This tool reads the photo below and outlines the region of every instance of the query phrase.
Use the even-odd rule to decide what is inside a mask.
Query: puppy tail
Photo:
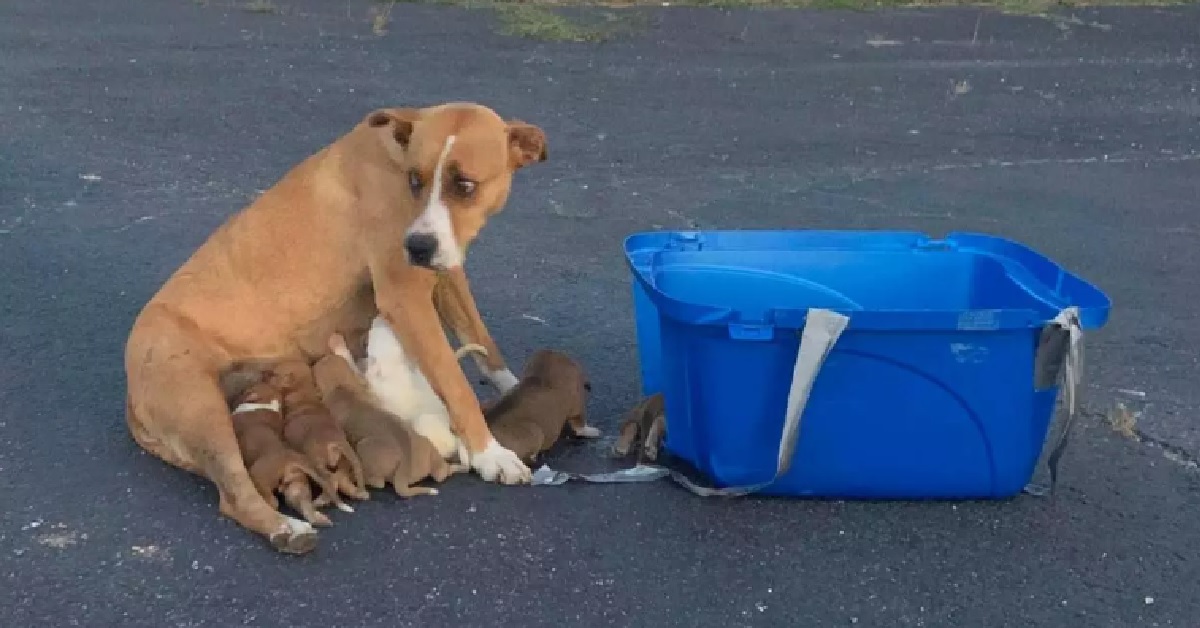
[[[488,357],[488,351],[481,345],[474,343],[467,343],[456,350],[455,355],[456,359],[460,360],[468,355],[473,353],[485,358]]]

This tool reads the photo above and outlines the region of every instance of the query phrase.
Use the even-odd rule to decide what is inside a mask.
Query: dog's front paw
[[[273,547],[282,553],[297,554],[304,554],[313,550],[317,544],[317,532],[309,523],[289,517],[285,517],[285,523],[275,532],[270,535],[269,539]]]
[[[511,370],[506,368],[488,373],[488,378],[490,382],[502,396],[506,394],[519,384],[518,378],[513,374]]]
[[[515,453],[492,440],[485,449],[471,456],[471,465],[485,481],[492,482],[497,481],[508,485],[529,483],[531,479],[531,471],[520,459]]]

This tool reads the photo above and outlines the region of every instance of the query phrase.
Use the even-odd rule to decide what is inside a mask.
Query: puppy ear
[[[508,134],[510,149],[510,159],[514,169],[520,168],[532,163],[545,161],[548,157],[546,136],[539,127],[517,120],[511,120],[508,124]]]
[[[368,127],[376,129],[389,129],[394,140],[402,147],[407,148],[413,130],[413,126],[420,116],[419,110],[410,108],[387,108],[373,111],[365,118],[364,123]]]

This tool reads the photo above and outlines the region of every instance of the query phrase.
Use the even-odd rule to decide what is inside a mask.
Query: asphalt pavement
[[[272,12],[213,2],[54,2],[7,0],[0,8],[0,491],[0,626],[509,626],[1194,626],[1200,614],[1198,318],[1200,251],[1199,11],[1192,7],[1080,10],[1051,19],[963,9],[858,13],[661,8],[641,10],[633,32],[600,44],[549,43],[502,36],[490,11],[398,3],[387,35],[373,34],[366,2],[277,0]],[[655,228],[816,227],[986,231],[1024,241],[1099,284],[1115,301],[1110,324],[1089,339],[1085,416],[1065,459],[1058,497],[992,502],[881,503],[766,499],[703,500],[669,484],[504,488],[455,477],[438,497],[401,502],[384,494],[337,521],[308,557],[286,557],[217,514],[214,489],[138,450],[123,423],[122,347],[133,316],[166,276],[228,215],[377,106],[474,99],[546,129],[551,160],[520,173],[507,210],[488,225],[468,264],[478,300],[495,336],[515,364],[543,345],[577,354],[593,374],[592,416],[606,433],[638,395],[632,312],[620,242],[631,231]],[[571,471],[606,468],[603,443],[565,447],[550,462]],[[1113,430],[1107,418],[1120,402],[1138,419],[1130,435]]]

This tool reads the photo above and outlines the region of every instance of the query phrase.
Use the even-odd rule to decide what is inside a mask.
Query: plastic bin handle
[[[698,485],[682,474],[672,473],[673,479],[695,494],[702,496],[740,496],[754,493],[768,486],[789,471],[792,462],[802,417],[814,383],[822,365],[849,322],[849,317],[827,309],[811,308],[807,313],[792,377],[784,423],[778,449],[775,475],[768,481],[741,487],[711,488]]]
[[[1047,465],[1050,477],[1049,487],[1031,483],[1024,488],[1025,493],[1037,496],[1043,496],[1053,493],[1057,483],[1059,461],[1069,441],[1073,425],[1077,416],[1078,398],[1082,382],[1083,366],[1083,334],[1080,311],[1076,305],[1064,309],[1044,328],[1039,343],[1039,352],[1043,346],[1054,343],[1055,331],[1066,336],[1066,349],[1061,357],[1063,366],[1061,375],[1056,373],[1055,377],[1061,376],[1067,414],[1059,437],[1047,457]],[[1047,371],[1050,365],[1042,365]]]

